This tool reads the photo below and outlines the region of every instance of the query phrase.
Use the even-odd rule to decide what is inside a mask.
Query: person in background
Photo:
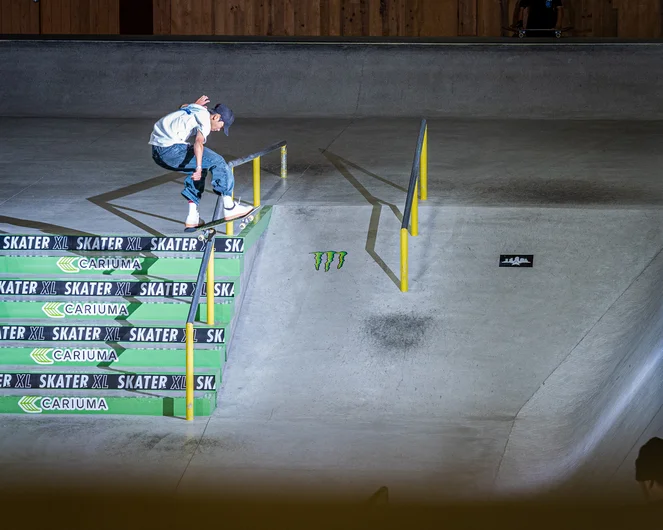
[[[554,37],[554,30],[558,30],[562,28],[563,18],[563,7],[562,0],[519,0],[522,24],[523,29],[550,30],[550,32],[544,31],[538,31],[534,33],[528,33],[527,36],[546,37]]]
[[[663,506],[663,438],[653,437],[641,447],[635,463],[635,479],[640,485],[647,501],[658,505]]]

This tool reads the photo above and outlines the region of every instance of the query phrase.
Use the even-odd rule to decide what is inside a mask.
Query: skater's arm
[[[202,175],[202,159],[204,147],[205,138],[199,130],[198,132],[193,147],[194,153],[196,160],[196,170],[192,176],[193,180],[199,180]]]

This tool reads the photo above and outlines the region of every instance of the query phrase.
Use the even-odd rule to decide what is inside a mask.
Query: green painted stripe
[[[267,229],[272,213],[272,206],[265,206],[257,213],[256,217],[248,227],[241,233],[245,243],[245,252],[252,246]]]
[[[27,392],[25,396],[0,396],[0,414],[23,414],[42,415],[47,414],[108,415],[116,414],[125,415],[131,415],[185,417],[186,405],[184,397],[97,397],[90,396],[78,397],[73,395],[65,397],[61,396],[31,395]],[[216,407],[216,393],[208,393],[194,399],[194,416],[209,416]]]
[[[34,342],[75,343],[79,342],[90,343],[127,343],[131,344],[144,343],[169,343],[184,347],[186,335],[186,327],[179,323],[174,326],[166,322],[154,323],[146,325],[131,323],[124,325],[113,325],[114,321],[91,324],[75,324],[63,325],[50,322],[46,325],[43,321],[33,324],[0,322],[0,340],[18,342]],[[198,344],[222,344],[226,342],[226,333],[228,324],[220,322],[213,326],[202,323],[196,322],[194,326],[194,342]]]
[[[25,234],[6,234],[0,235],[0,250],[7,252],[28,252],[45,254],[51,252],[113,252],[122,253],[163,252],[180,253],[193,256],[203,252],[204,242],[198,239],[198,235],[192,234],[188,236],[167,236],[163,237],[116,235],[93,235],[89,236],[69,235]],[[242,253],[245,245],[241,237],[227,237],[219,233],[215,239],[215,251],[222,253]]]
[[[84,367],[115,368],[120,369],[134,367],[173,367],[179,369],[185,365],[186,357],[185,348],[173,349],[149,349],[125,348],[114,346],[91,347],[87,345],[74,346],[23,348],[0,348],[0,366],[55,367]],[[226,358],[225,344],[211,350],[194,347],[194,368],[211,368],[216,369],[223,368]]]
[[[26,274],[51,275],[58,275],[60,280],[67,276],[100,276],[118,275],[129,276],[151,276],[157,279],[188,278],[195,281],[200,268],[200,259],[172,258],[136,257],[114,257],[108,256],[97,258],[74,256],[55,257],[49,256],[12,256],[0,255],[0,274],[19,274],[24,279]],[[215,257],[215,277],[237,277],[243,272],[243,255],[235,259],[219,257]]]
[[[60,298],[69,300],[73,298],[82,297],[96,298],[100,297],[109,298],[157,298],[156,303],[164,303],[164,301],[190,300],[193,295],[196,286],[195,281],[177,281],[147,280],[143,281],[127,280],[91,280],[74,277],[64,280],[41,278],[13,278],[1,277],[0,282],[0,296],[9,298],[22,297],[33,300],[37,300],[46,297]],[[240,284],[238,280],[230,281],[216,278],[214,290],[217,301],[233,298],[240,294]],[[201,295],[206,298],[206,284],[202,284]]]
[[[0,301],[0,319],[44,319],[50,321],[68,321],[66,322],[93,320],[100,321],[104,320],[113,321],[186,321],[190,307],[189,303],[120,302],[106,302],[99,300],[80,302],[82,301],[70,301],[38,302],[8,301]],[[234,300],[230,300],[226,303],[214,304],[215,320],[228,322],[234,317]],[[196,320],[207,320],[207,304],[199,304]]]

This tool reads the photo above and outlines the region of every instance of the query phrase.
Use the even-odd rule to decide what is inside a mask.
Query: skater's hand
[[[203,106],[207,105],[210,101],[210,100],[207,96],[203,95],[195,102],[198,105]]]
[[[195,181],[197,181],[201,179],[202,175],[202,170],[199,168],[195,170],[195,171],[192,175],[192,179]]]

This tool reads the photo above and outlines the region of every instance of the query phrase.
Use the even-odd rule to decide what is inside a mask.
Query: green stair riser
[[[133,367],[180,367],[185,366],[186,354],[184,345],[178,349],[139,349],[104,346],[99,348],[83,345],[75,346],[48,348],[0,348],[0,366],[57,367],[94,367],[105,368],[109,367],[119,369]],[[222,367],[226,360],[225,346],[221,345],[218,349],[194,349],[194,369],[205,368],[217,368]]]
[[[172,370],[177,373],[151,373],[139,372],[120,373],[109,371],[93,373],[89,372],[75,373],[9,371],[0,373],[0,390],[20,390],[27,392],[38,390],[64,390],[79,393],[102,391],[130,391],[134,392],[185,391],[185,374],[182,368]],[[194,374],[194,391],[217,392],[221,379],[221,371],[216,369],[216,373],[206,374]]]
[[[62,414],[111,415],[115,414],[124,415],[167,416],[185,417],[186,407],[185,397],[119,397],[67,396],[68,401],[63,401],[64,397],[57,396],[30,396],[29,392],[22,396],[0,396],[0,414]],[[202,397],[194,398],[194,416],[209,416],[216,407],[216,393],[210,393]]]
[[[0,255],[0,274],[24,275],[28,274],[41,275],[56,275],[60,278],[73,275],[98,276],[120,275],[125,276],[148,276],[160,279],[187,278],[195,281],[200,269],[200,259],[137,257],[118,257],[106,256],[102,258],[77,257],[29,256],[10,256]],[[243,270],[243,256],[236,258],[223,258],[216,255],[214,261],[215,277],[239,277]]]
[[[158,325],[137,326],[133,325],[119,326],[106,325],[102,326],[90,325],[30,325],[0,323],[0,345],[3,341],[26,342],[76,342],[143,343],[157,343],[180,344],[184,347],[186,334],[184,326],[171,327]],[[198,323],[194,327],[194,348],[196,343],[205,344],[222,344],[226,342],[225,327],[221,325],[212,327]]]
[[[73,301],[35,302],[14,302],[0,301],[0,319],[44,319],[50,321],[106,320],[113,321],[186,321],[191,305],[184,303],[122,302],[105,302],[101,301],[87,302],[78,302]],[[228,322],[234,317],[234,301],[214,304],[214,317],[216,321]],[[207,321],[207,304],[201,303],[198,308],[196,315],[196,321]]]
[[[93,280],[57,280],[5,278],[0,278],[0,296],[13,297],[43,297],[50,296],[71,299],[78,297],[109,297],[160,298],[184,300],[191,300],[195,290],[195,282],[153,281]],[[230,298],[239,296],[239,282],[219,281],[216,279],[214,289],[215,298]],[[201,289],[201,295],[206,298],[206,282]]]
[[[203,251],[204,242],[199,241],[196,235],[155,237],[151,236],[141,236],[93,235],[87,236],[69,235],[19,234],[2,234],[0,238],[0,252],[38,252],[43,253],[59,251],[86,252],[108,252],[130,254],[145,252],[163,252],[180,253],[190,256],[200,255]],[[245,251],[245,245],[242,237],[219,235],[215,239],[215,252],[224,253],[241,253]]]

